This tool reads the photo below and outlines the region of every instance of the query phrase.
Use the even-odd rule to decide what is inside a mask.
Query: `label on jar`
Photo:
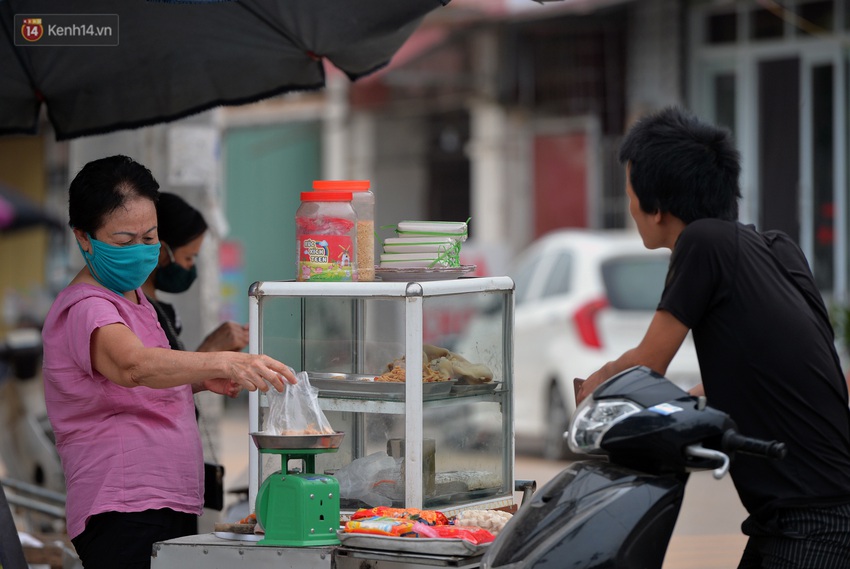
[[[352,237],[348,235],[300,235],[299,239],[298,264],[298,281],[350,281],[354,280],[355,271],[352,265]]]

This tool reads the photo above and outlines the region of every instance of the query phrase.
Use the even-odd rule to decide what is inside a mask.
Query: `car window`
[[[668,256],[660,255],[643,255],[639,256],[626,256],[613,258],[605,262],[601,267],[603,280],[610,306],[617,309],[626,310],[656,310],[664,286],[669,260]]]
[[[547,275],[542,295],[544,297],[548,297],[568,293],[570,290],[571,275],[573,260],[572,254],[568,252],[564,251],[558,253],[554,258],[550,257],[546,259],[552,265]]]
[[[532,277],[539,268],[540,262],[540,255],[524,258],[514,272],[513,278],[515,285],[515,304],[519,305],[525,302],[529,299],[531,292]]]

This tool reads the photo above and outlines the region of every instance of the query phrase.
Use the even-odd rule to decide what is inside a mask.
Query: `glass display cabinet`
[[[453,512],[470,507],[493,508],[513,506],[514,473],[512,328],[514,283],[508,276],[408,282],[256,282],[249,291],[250,353],[266,353],[300,371],[307,371],[311,384],[319,390],[319,404],[335,430],[346,433],[338,451],[315,456],[316,473],[332,474],[339,479],[342,512],[378,505],[432,509]],[[281,465],[251,445],[249,460],[249,504],[254,504],[259,485]],[[262,432],[269,409],[267,395],[255,391],[249,395],[249,431]]]

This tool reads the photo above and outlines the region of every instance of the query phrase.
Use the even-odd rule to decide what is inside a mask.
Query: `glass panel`
[[[826,33],[831,34],[835,28],[835,17],[834,4],[833,0],[819,0],[799,3],[796,10],[800,18],[796,20],[798,35],[817,35]]]
[[[784,30],[784,20],[771,11],[766,9],[761,8],[751,11],[750,16],[750,38],[759,40],[781,38]]]
[[[834,187],[833,183],[834,165],[833,155],[834,149],[833,140],[834,134],[833,101],[834,78],[832,65],[820,65],[812,69],[812,170],[814,249],[813,269],[816,282],[821,291],[831,291],[833,287],[834,271],[833,256],[835,240],[834,231]]]
[[[529,299],[530,289],[532,282],[531,278],[535,271],[540,270],[540,257],[536,255],[529,257],[525,257],[518,266],[512,275],[515,283],[515,303],[519,305],[525,302]]]
[[[602,274],[608,300],[613,308],[624,310],[635,310],[654,311],[657,307],[664,285],[669,259],[665,254],[653,257],[622,257],[611,259],[602,265]]]
[[[736,121],[735,103],[736,97],[736,78],[733,72],[716,74],[713,79],[714,101],[714,117],[717,124],[727,128],[734,132]]]
[[[731,13],[717,14],[710,15],[706,20],[706,43],[713,45],[727,43],[735,42],[737,38],[737,14],[734,12]]]
[[[799,215],[800,195],[799,189],[801,156],[800,133],[801,116],[800,85],[802,78],[799,58],[760,60],[757,65],[758,73],[758,155],[759,205],[758,224],[761,229],[781,229],[799,243],[800,219]]]
[[[546,297],[569,293],[571,286],[572,260],[572,254],[565,252],[560,252],[554,259],[545,284],[542,296]]]
[[[490,401],[458,406],[442,406],[424,409],[423,472],[424,507],[431,508],[456,505],[509,492],[503,469],[505,442],[500,404]],[[375,505],[390,505],[404,508],[404,414],[369,413],[363,415],[364,446],[361,457],[370,457],[354,465],[351,446],[343,445],[337,452],[316,457],[317,471],[335,474],[341,481],[342,509],[353,509]],[[351,434],[355,431],[354,414],[341,412],[327,412],[326,416],[337,429]]]

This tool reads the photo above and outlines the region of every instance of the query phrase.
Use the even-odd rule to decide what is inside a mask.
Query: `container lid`
[[[396,253],[386,252],[380,255],[380,260],[383,262],[388,261],[392,262],[412,260],[438,260],[441,256],[440,252],[433,252]]]
[[[360,191],[368,191],[370,188],[370,180],[313,180],[313,190],[322,191],[349,191],[353,192]]]
[[[321,202],[330,201],[338,202],[347,201],[351,201],[352,197],[352,191],[322,191],[320,192],[301,192],[300,197],[301,201],[323,201]]]
[[[416,234],[425,234],[437,236],[440,235],[465,235],[467,232],[467,226],[466,222],[430,221],[411,221],[408,220],[397,223],[397,234],[409,233]]]

